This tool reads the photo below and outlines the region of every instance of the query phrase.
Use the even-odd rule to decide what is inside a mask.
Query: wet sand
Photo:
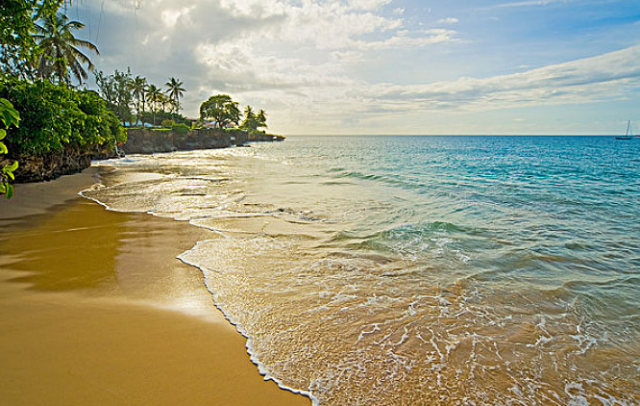
[[[178,261],[176,256],[194,245],[196,241],[217,236],[204,230],[144,214],[129,214],[109,212],[99,205],[74,195],[92,183],[93,170],[53,182],[16,186],[16,198],[0,204],[0,404],[21,405],[311,405],[307,398],[279,389],[275,383],[264,381],[246,353],[245,340],[215,307],[203,284],[201,272]]]

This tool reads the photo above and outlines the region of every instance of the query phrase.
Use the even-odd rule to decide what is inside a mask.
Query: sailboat
[[[632,133],[630,121],[629,119],[628,123],[626,133],[624,136],[620,135],[621,136],[615,136],[615,139],[618,140],[632,140],[634,137]]]

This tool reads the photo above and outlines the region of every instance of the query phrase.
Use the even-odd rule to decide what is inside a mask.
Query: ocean
[[[214,231],[220,237],[200,242],[178,258],[200,269],[216,304],[247,339],[249,352],[263,374],[285,388],[307,394],[315,405],[640,405],[640,140],[616,141],[611,137],[514,137],[501,136],[453,137],[291,137],[281,143],[254,143],[249,147],[140,156],[96,163],[110,168],[98,186],[82,193],[112,210],[150,213]]]

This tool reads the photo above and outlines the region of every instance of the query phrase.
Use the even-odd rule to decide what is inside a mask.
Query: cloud
[[[344,100],[349,100],[343,89],[360,86],[360,81],[353,77],[354,68],[365,61],[368,54],[385,50],[411,49],[456,41],[456,31],[442,29],[408,30],[398,13],[383,12],[392,0],[307,0],[303,1],[275,0],[186,0],[179,5],[169,0],[148,0],[141,3],[106,2],[101,38],[102,62],[98,65],[106,71],[131,67],[134,74],[141,74],[157,84],[168,80],[163,76],[174,76],[184,81],[187,90],[184,100],[185,111],[194,115],[200,102],[213,92],[227,92],[250,101],[258,95],[265,100],[265,92],[278,90],[278,104],[289,101],[292,105],[299,105],[301,100],[329,100],[339,92]],[[86,5],[94,14],[98,15],[98,4]]]
[[[396,103],[404,105],[412,105],[434,110],[455,109],[474,111],[552,104],[588,103],[612,100],[624,100],[632,92],[640,90],[640,46],[634,46],[621,50],[594,57],[544,67],[519,73],[483,78],[464,77],[454,81],[446,81],[423,85],[400,86],[383,84],[372,86],[366,96],[384,103]]]
[[[180,17],[184,15],[188,15],[193,8],[193,7],[187,7],[179,9],[168,9],[161,12],[161,18],[166,27],[170,28],[174,27]]]
[[[441,24],[452,25],[457,23],[460,21],[456,18],[451,17],[447,18],[441,19],[436,23]]]
[[[525,0],[521,1],[506,3],[499,4],[491,7],[494,8],[509,8],[526,7],[530,7],[545,6],[556,3],[561,3],[566,4],[571,0]]]
[[[516,68],[496,64],[493,59],[481,66],[494,49],[484,52],[479,37],[472,47],[456,30],[457,18],[449,17],[430,24],[419,18],[408,2],[406,11],[391,0],[186,0],[179,2],[168,0],[108,0],[103,2],[79,2],[68,10],[86,14],[73,17],[87,23],[87,38],[97,43],[102,54],[93,60],[102,71],[125,70],[129,65],[134,75],[142,75],[161,87],[172,76],[182,80],[187,91],[183,100],[185,115],[195,115],[201,102],[216,92],[230,93],[238,102],[267,110],[273,131],[318,132],[334,127],[345,133],[351,128],[382,128],[385,120],[396,125],[411,115],[414,123],[424,120],[425,114],[440,115],[507,109],[514,107],[581,103],[623,99],[638,89],[640,60],[637,46],[595,57],[533,69],[525,66],[543,66],[547,61],[532,54],[518,59],[520,73],[490,76],[494,71]],[[515,1],[499,7],[523,7],[545,5],[551,1]],[[460,9],[448,9],[439,16],[466,15]],[[489,77],[478,77],[477,70]]]
[[[356,41],[353,45],[355,48],[371,50],[396,49],[409,47],[414,48],[443,43],[448,43],[457,42],[456,35],[456,31],[441,29],[430,29],[419,32],[418,35],[404,31],[400,31],[395,35],[385,40],[365,42],[366,41]]]
[[[391,3],[393,0],[348,0],[348,4],[352,9],[359,10],[378,10],[383,6]]]

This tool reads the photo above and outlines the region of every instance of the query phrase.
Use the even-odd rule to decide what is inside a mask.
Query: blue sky
[[[640,0],[622,0],[422,1],[410,0],[214,0],[103,0],[102,2],[75,1],[68,14],[88,25],[79,36],[94,41],[102,53],[93,60],[105,72],[130,67],[133,73],[143,75],[156,84],[164,84],[171,75],[182,80],[185,86],[184,113],[196,117],[199,104],[215,93],[230,93],[236,101],[267,110],[271,131],[289,134],[609,134],[624,130],[627,119],[640,122]]]

